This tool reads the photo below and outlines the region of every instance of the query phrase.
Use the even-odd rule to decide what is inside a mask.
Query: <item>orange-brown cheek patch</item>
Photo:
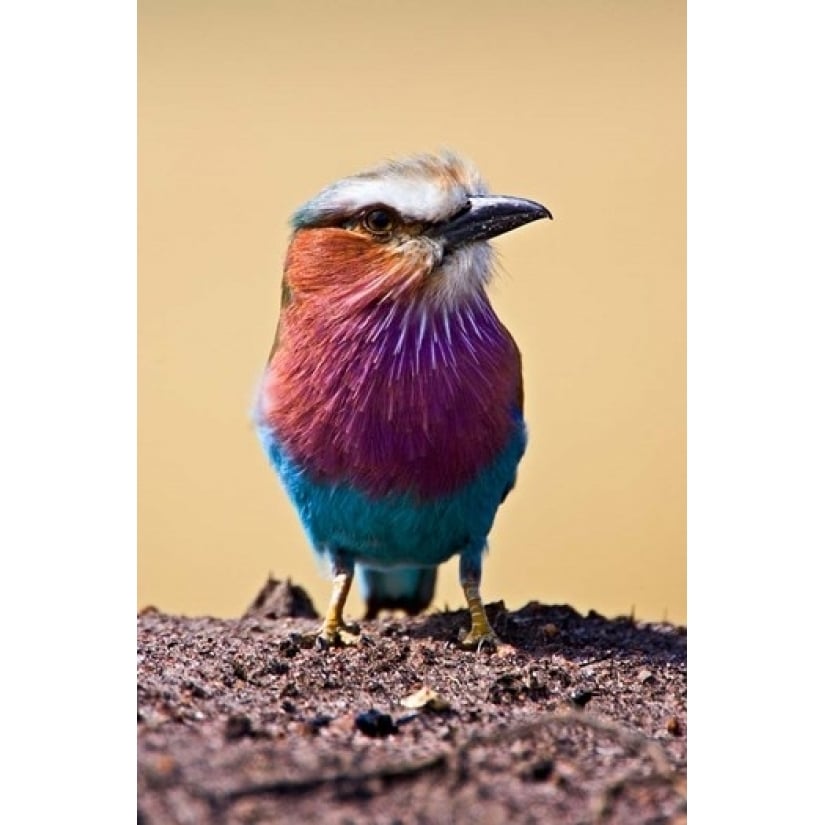
[[[295,293],[309,296],[325,293],[331,298],[343,298],[353,293],[368,291],[374,286],[387,293],[394,287],[404,283],[412,287],[417,280],[426,277],[425,264],[419,256],[399,253],[365,235],[334,227],[300,230],[294,237],[287,253],[285,279]]]

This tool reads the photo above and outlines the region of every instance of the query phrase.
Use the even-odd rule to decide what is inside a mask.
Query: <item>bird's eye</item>
[[[367,212],[363,219],[363,224],[367,230],[374,234],[387,234],[395,227],[395,215],[390,211],[383,208],[376,208]]]

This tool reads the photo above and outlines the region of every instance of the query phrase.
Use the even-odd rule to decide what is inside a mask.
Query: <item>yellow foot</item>
[[[352,572],[346,568],[341,568],[335,573],[332,595],[325,619],[320,629],[313,637],[312,644],[321,649],[327,649],[334,646],[351,646],[358,642],[359,627],[355,624],[347,625],[343,620],[343,612],[345,603],[352,581]]]
[[[316,634],[313,634],[313,639],[314,645],[320,649],[326,649],[330,647],[352,646],[357,644],[359,640],[360,629],[357,624],[348,624],[341,623],[336,626],[329,626],[325,623]]]
[[[488,626],[486,629],[482,628],[472,628],[468,631],[462,632],[459,641],[462,647],[479,651],[486,647],[496,649],[502,642],[495,632]]]
[[[471,622],[470,631],[462,633],[459,640],[462,647],[466,649],[474,649],[480,652],[484,646],[494,650],[502,643],[490,624],[480,597],[477,583],[470,581],[462,581],[462,585],[467,600]]]

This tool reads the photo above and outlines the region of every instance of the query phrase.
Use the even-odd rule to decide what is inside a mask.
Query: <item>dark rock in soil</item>
[[[282,581],[274,579],[270,576],[265,584],[245,613],[243,618],[258,617],[273,619],[290,618],[305,618],[316,619],[320,618],[308,594],[302,587],[292,584],[291,580]]]

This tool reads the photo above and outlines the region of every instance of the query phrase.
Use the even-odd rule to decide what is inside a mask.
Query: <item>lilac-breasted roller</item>
[[[453,154],[423,155],[388,163],[333,183],[295,212],[283,276],[281,315],[256,405],[256,421],[263,446],[296,508],[314,551],[329,563],[335,585],[318,639],[322,644],[350,641],[357,628],[344,624],[343,610],[353,577],[357,574],[370,618],[383,608],[402,608],[414,615],[432,600],[437,566],[458,553],[461,583],[470,610],[471,626],[462,643],[469,647],[496,640],[479,595],[482,559],[497,509],[513,486],[526,443],[520,352],[485,294],[492,267],[491,238],[552,214],[538,202],[515,197],[493,196],[473,166]]]

